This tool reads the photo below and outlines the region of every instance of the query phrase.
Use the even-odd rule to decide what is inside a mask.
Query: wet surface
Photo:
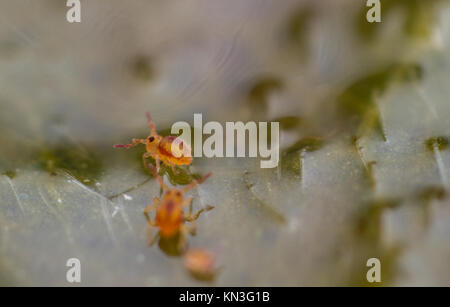
[[[382,25],[368,25],[365,21],[365,7],[350,0],[308,1],[197,1],[195,6],[188,1],[83,1],[81,24],[68,24],[65,19],[66,9],[61,1],[0,1],[0,254],[0,285],[66,285],[67,258],[79,258],[82,266],[82,285],[119,285],[178,286],[201,285],[236,286],[366,285],[367,258],[379,257],[383,268],[382,285],[450,285],[447,262],[450,257],[449,147],[450,11],[447,1],[435,1],[425,7],[418,1],[388,0]],[[148,136],[144,113],[149,110],[161,134],[168,135],[171,124],[181,120],[193,125],[193,113],[203,113],[203,121],[280,121],[280,167],[262,170],[257,158],[195,158],[191,167],[181,167],[175,175],[169,167],[161,170],[167,183],[181,186],[211,171],[212,177],[188,193],[194,198],[194,212],[210,205],[216,207],[198,217],[196,236],[186,236],[187,247],[211,250],[220,269],[210,280],[200,280],[185,270],[177,239],[160,240],[150,247],[143,209],[161,192],[158,184],[142,166],[143,147],[128,150],[114,149],[112,145]]]

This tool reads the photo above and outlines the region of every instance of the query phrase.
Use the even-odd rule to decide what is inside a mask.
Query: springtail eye
[[[153,142],[155,138],[152,136],[147,139],[151,142]]]

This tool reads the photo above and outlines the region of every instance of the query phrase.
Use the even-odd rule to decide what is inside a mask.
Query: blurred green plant
[[[403,11],[405,14],[405,18],[403,26],[403,31],[407,36],[411,38],[428,39],[431,35],[433,29],[437,20],[436,11],[438,5],[447,0],[381,0],[381,11],[382,21],[389,16],[390,13],[396,11]],[[357,17],[357,28],[362,38],[370,40],[374,38],[380,26],[380,23],[369,23],[366,19],[366,15],[367,7],[364,6],[361,13]]]
[[[422,79],[423,75],[423,70],[418,64],[393,64],[386,68],[364,77],[356,81],[346,88],[337,98],[339,109],[346,119],[356,126],[355,136],[358,137],[374,129],[382,136],[383,140],[387,140],[380,119],[379,109],[376,100],[378,96],[382,95],[389,86],[396,83],[409,82]]]
[[[56,175],[56,170],[61,169],[65,170],[82,183],[89,186],[95,184],[101,175],[103,166],[101,157],[96,152],[94,149],[83,146],[84,147],[59,144],[55,146],[50,146],[43,149],[42,150],[38,159],[40,166],[46,171],[53,175]]]

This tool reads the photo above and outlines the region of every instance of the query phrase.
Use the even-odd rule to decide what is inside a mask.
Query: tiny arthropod
[[[146,112],[147,121],[149,126],[151,129],[150,135],[144,139],[139,139],[133,138],[131,144],[117,144],[113,146],[116,148],[130,148],[143,143],[146,147],[146,151],[142,157],[143,163],[145,168],[147,158],[151,157],[155,160],[157,171],[159,172],[161,162],[171,167],[175,174],[175,166],[190,165],[192,161],[191,151],[190,147],[175,136],[167,136],[163,137],[158,134],[149,112]],[[174,143],[176,139],[178,143]]]
[[[201,280],[209,281],[213,279],[217,271],[216,264],[216,255],[209,251],[202,249],[190,249],[184,257],[184,266],[194,278]]]
[[[193,182],[182,189],[169,188],[158,175],[154,167],[150,163],[149,167],[154,176],[158,181],[163,189],[164,193],[160,200],[157,196],[153,200],[153,204],[147,206],[144,211],[149,226],[157,227],[159,231],[156,237],[149,241],[149,244],[152,245],[158,236],[165,238],[171,238],[179,235],[182,239],[187,232],[195,235],[195,222],[202,212],[213,209],[215,207],[208,206],[200,210],[194,215],[192,205],[193,198],[191,197],[185,199],[183,194],[204,181],[212,174],[209,173],[202,178]],[[149,217],[149,212],[154,210],[155,214],[154,220]],[[184,209],[187,205],[189,207],[187,215],[184,213]],[[185,224],[185,222],[192,222],[189,229]]]

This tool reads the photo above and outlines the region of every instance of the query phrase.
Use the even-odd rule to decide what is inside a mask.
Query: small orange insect
[[[175,136],[167,136],[163,137],[158,134],[149,112],[146,112],[147,121],[149,126],[151,129],[150,135],[145,139],[139,139],[133,138],[131,144],[117,144],[113,146],[116,148],[130,148],[140,144],[146,144],[146,151],[142,157],[143,163],[145,168],[147,158],[151,157],[155,160],[158,173],[160,169],[160,161],[165,164],[171,167],[173,172],[176,173],[175,166],[190,165],[192,162],[191,150],[189,146],[180,140],[178,146],[172,146],[173,142],[178,138]],[[176,152],[172,151],[176,149]]]
[[[148,243],[152,245],[158,236],[165,238],[171,238],[180,234],[182,238],[188,232],[195,235],[195,223],[192,223],[190,230],[185,224],[185,222],[195,222],[202,212],[211,210],[215,207],[208,206],[193,214],[192,209],[192,196],[184,200],[184,193],[201,183],[211,176],[211,172],[198,180],[193,182],[181,190],[167,187],[153,166],[150,163],[149,167],[155,178],[157,179],[164,191],[162,199],[155,197],[152,205],[149,205],[145,208],[144,213],[148,221],[148,225],[159,228],[159,232],[155,238]],[[150,210],[156,212],[154,220],[151,219],[149,215]],[[184,207],[189,206],[188,214],[184,215]]]
[[[184,266],[195,279],[206,281],[210,281],[214,278],[217,271],[216,264],[216,255],[206,250],[202,249],[190,249],[184,257]]]

